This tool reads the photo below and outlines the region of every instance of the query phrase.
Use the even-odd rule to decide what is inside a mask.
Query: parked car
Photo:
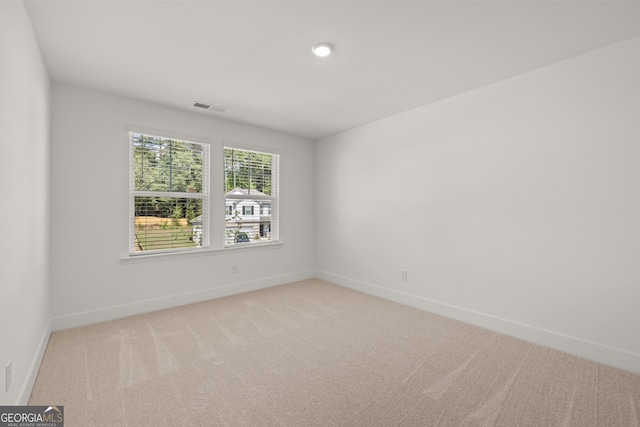
[[[250,242],[250,240],[246,232],[240,232],[236,234],[235,241],[236,243],[249,242]]]

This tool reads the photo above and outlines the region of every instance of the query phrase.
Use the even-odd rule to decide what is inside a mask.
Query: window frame
[[[129,189],[130,211],[127,221],[129,226],[126,249],[119,258],[124,263],[157,262],[196,256],[213,256],[227,253],[269,250],[282,248],[284,244],[280,230],[280,165],[283,155],[281,151],[269,145],[256,144],[220,139],[213,139],[204,135],[196,135],[185,132],[178,132],[144,126],[131,125],[126,127],[129,159]],[[136,133],[199,144],[206,150],[205,160],[207,164],[206,171],[206,179],[203,175],[203,186],[208,185],[207,199],[203,201],[203,210],[207,210],[207,216],[203,218],[203,226],[205,233],[202,247],[130,252],[131,235],[135,232],[135,220],[132,213],[133,206],[131,192],[132,188],[134,152],[130,133]],[[224,160],[225,148],[263,153],[272,155],[272,185],[274,193],[271,203],[271,221],[262,228],[272,238],[240,244],[227,245],[226,228],[227,218],[226,209],[219,207],[218,203],[226,204],[224,185]],[[263,214],[261,207],[259,214]]]
[[[128,251],[128,257],[132,258],[136,257],[147,256],[179,254],[197,251],[211,250],[210,235],[210,223],[211,173],[211,144],[198,138],[193,138],[176,135],[169,132],[155,131],[150,131],[128,128],[129,169],[129,207],[128,220],[129,224]],[[135,156],[134,135],[141,135],[199,145],[202,150],[202,189],[201,193],[187,192],[135,190]],[[153,249],[145,251],[136,251],[135,197],[157,197],[181,199],[200,199],[202,204],[201,246],[161,249]]]
[[[252,241],[240,244],[236,242],[230,242],[227,234],[228,230],[227,225],[228,220],[226,216],[223,225],[223,249],[236,249],[262,246],[267,245],[281,244],[280,233],[280,211],[279,207],[280,199],[280,163],[281,153],[277,150],[261,147],[249,146],[234,142],[224,141],[221,152],[222,160],[222,174],[223,202],[226,206],[227,200],[234,200],[238,202],[242,200],[254,200],[260,205],[261,201],[269,200],[271,207],[270,211],[269,232],[269,237],[266,241],[261,239],[257,241],[250,239]],[[254,195],[249,197],[237,195],[227,196],[225,163],[226,151],[228,149],[271,155],[271,195]],[[262,216],[262,205],[258,209],[258,216]]]

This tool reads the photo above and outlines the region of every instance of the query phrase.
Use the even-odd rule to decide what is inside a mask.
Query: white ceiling
[[[578,1],[264,1],[133,1],[25,0],[26,5],[52,81],[98,90],[228,119],[259,125],[314,139],[445,98],[640,35],[640,1]],[[312,56],[311,45],[326,41],[335,45],[334,55],[323,59]],[[226,113],[216,113],[191,107],[194,100],[230,107]]]

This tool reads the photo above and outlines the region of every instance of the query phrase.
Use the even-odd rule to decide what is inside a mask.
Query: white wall
[[[640,372],[640,161],[640,37],[426,106],[320,140],[316,145],[317,266],[323,278],[617,366]],[[400,270],[408,270],[408,282],[400,281]]]
[[[49,155],[50,89],[48,76],[29,20],[22,2],[0,2],[0,183],[3,195],[0,211],[0,234],[3,243],[0,247],[0,405],[24,404],[28,398],[49,334],[49,195]],[[5,391],[5,366],[12,361],[13,381],[9,390]]]
[[[314,148],[312,141],[260,128],[161,106],[61,85],[54,84],[52,95],[52,260],[52,305],[54,329],[69,327],[294,281],[313,276]],[[261,250],[225,250],[198,256],[186,256],[149,262],[122,261],[128,250],[128,128],[132,126],[198,140],[204,139],[219,147],[225,141],[280,152],[281,240],[285,243],[280,247]],[[222,220],[212,231],[212,238],[222,240],[224,233],[224,200],[220,178],[212,190],[213,207],[218,209]],[[220,173],[221,158],[212,154],[212,174]],[[238,274],[232,274],[232,264],[238,265]]]

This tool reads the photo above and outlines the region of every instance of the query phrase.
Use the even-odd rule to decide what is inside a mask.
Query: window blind
[[[271,153],[253,151],[229,147],[224,147],[224,186],[226,215],[225,222],[225,245],[230,246],[234,245],[275,241],[279,240],[278,203],[278,191],[279,155]]]
[[[153,251],[174,251],[208,246],[208,208],[209,158],[208,145],[163,137],[130,132],[130,254],[138,254]]]

